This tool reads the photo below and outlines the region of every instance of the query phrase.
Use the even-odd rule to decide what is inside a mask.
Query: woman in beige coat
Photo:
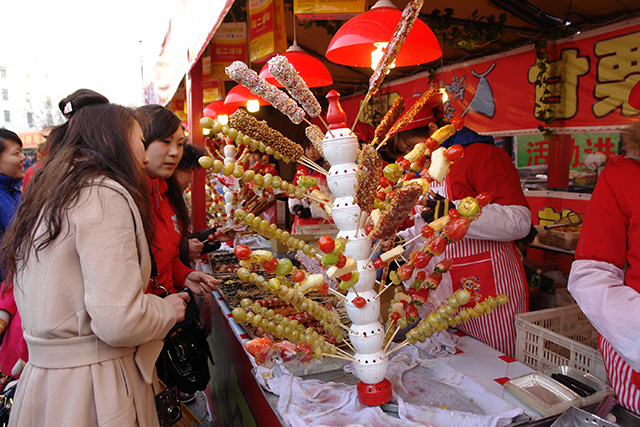
[[[158,392],[154,366],[165,335],[176,322],[184,318],[185,296],[177,294],[163,299],[145,293],[150,273],[150,260],[147,239],[150,224],[142,170],[146,158],[142,141],[142,131],[133,110],[109,103],[107,99],[92,91],[81,89],[60,102],[60,108],[69,120],[52,131],[48,139],[49,153],[46,164],[38,171],[2,244],[5,261],[14,284],[15,297],[29,351],[30,359],[19,382],[10,420],[10,426],[158,426],[154,397],[154,384]]]

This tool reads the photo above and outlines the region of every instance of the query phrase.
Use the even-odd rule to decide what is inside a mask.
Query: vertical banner
[[[264,62],[274,55],[285,52],[287,48],[286,33],[284,18],[284,9],[283,0],[248,0],[249,18],[250,62]]]
[[[247,42],[246,27],[246,23],[242,22],[236,23],[222,23],[214,35],[210,45],[211,50],[210,59],[210,79],[229,79],[225,73],[224,69],[234,61],[238,61],[247,62],[247,52],[246,48]]]
[[[211,57],[205,53],[202,58],[203,76],[203,103],[207,104],[216,100],[221,94],[219,88],[218,80],[211,78]]]

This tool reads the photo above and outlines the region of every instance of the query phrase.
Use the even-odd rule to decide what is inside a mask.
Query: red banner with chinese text
[[[211,54],[211,69],[210,73],[211,79],[229,79],[224,70],[229,65],[235,61],[247,62],[246,39],[246,23],[241,22],[237,23],[222,23],[219,27],[212,39],[210,44]]]
[[[283,0],[248,0],[249,18],[250,62],[264,62],[275,54],[284,53],[287,48],[286,33],[284,21],[284,7]]]
[[[557,119],[550,126],[555,133],[602,132],[615,132],[638,119],[640,111],[629,106],[627,99],[631,89],[640,79],[640,21],[636,20],[563,39],[549,45],[550,57],[549,62],[552,115]],[[541,96],[541,89],[534,84],[538,75],[534,48],[529,46],[517,49],[509,53],[485,58],[437,70],[437,80],[443,80],[449,99],[434,115],[448,117],[463,116],[467,126],[479,132],[500,135],[535,133],[542,122],[536,119],[536,100]],[[429,74],[425,72],[411,77],[386,83],[381,87],[380,97],[401,95],[408,100],[428,89],[429,85]],[[343,105],[350,121],[355,117],[362,95],[343,100]],[[408,108],[414,102],[406,102]]]

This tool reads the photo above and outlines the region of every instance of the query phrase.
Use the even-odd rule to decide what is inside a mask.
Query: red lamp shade
[[[254,94],[248,89],[241,85],[235,85],[227,94],[224,100],[224,106],[242,107],[246,106],[248,100],[258,100],[260,106],[266,106],[271,104],[260,97]]]
[[[628,98],[628,102],[631,107],[635,109],[640,110],[640,80],[639,82],[635,84],[631,90],[629,95]]]
[[[398,10],[389,0],[380,0],[367,12],[354,17],[342,26],[333,37],[326,53],[326,58],[333,62],[344,65],[359,67],[371,67],[371,54],[376,48],[373,43],[382,42],[389,42],[402,15],[402,11]],[[418,18],[402,46],[395,60],[396,67],[416,65],[429,62],[439,58],[442,54],[437,38],[428,26]]]
[[[282,55],[286,57],[290,63],[296,70],[308,87],[318,87],[327,86],[333,83],[332,77],[324,64],[319,60],[305,53],[294,41],[294,44],[288,48],[286,52]],[[282,87],[272,75],[269,71],[267,62],[260,71],[259,76],[263,78],[268,82],[278,87]]]
[[[203,115],[205,117],[210,117],[215,119],[219,115],[227,115],[227,116],[232,114],[237,110],[237,106],[225,105],[224,101],[223,99],[219,99],[209,104],[204,108]]]

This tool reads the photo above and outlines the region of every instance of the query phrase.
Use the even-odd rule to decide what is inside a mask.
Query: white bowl
[[[351,325],[350,329],[354,332],[349,332],[349,338],[351,343],[359,354],[372,354],[382,350],[385,334],[384,329],[380,323],[376,322],[371,324],[363,325]]]
[[[375,282],[377,271],[374,267],[372,263],[370,263],[366,266],[367,259],[362,260],[357,260],[359,276],[358,282],[353,286],[358,293],[362,293],[366,291],[371,290],[375,284]]]
[[[353,197],[349,196],[335,199],[331,207],[332,213],[332,219],[339,230],[344,231],[352,230],[355,232],[357,226],[358,216],[360,212],[360,208],[357,205],[353,203]]]
[[[346,136],[337,136],[333,138],[326,138],[323,142],[323,151],[325,156],[331,165],[336,165],[355,162],[358,156],[359,144],[356,136],[352,135]]]
[[[377,384],[383,380],[388,370],[388,358],[384,357],[384,352],[382,350],[369,354],[361,354],[357,353],[353,356],[356,360],[353,366],[355,375],[363,382],[367,384]]]
[[[347,300],[344,304],[349,318],[354,325],[360,325],[371,324],[378,321],[380,316],[380,299],[375,298],[377,294],[374,290],[370,290],[363,292],[358,292],[358,294],[368,302],[362,308],[358,308],[350,302],[358,295],[355,292],[351,291],[347,294]]]
[[[371,239],[364,237],[355,237],[356,230],[351,230],[344,232],[340,232],[337,237],[343,237],[348,239],[345,250],[345,256],[352,256],[356,260],[364,260],[368,259],[372,246]],[[358,236],[362,236],[364,234],[364,230],[362,227],[358,232]]]
[[[345,163],[343,164],[331,167],[328,173],[327,180],[327,184],[330,190],[335,197],[353,196],[355,193],[355,186],[357,182],[356,172],[357,174],[357,167],[355,163]]]

